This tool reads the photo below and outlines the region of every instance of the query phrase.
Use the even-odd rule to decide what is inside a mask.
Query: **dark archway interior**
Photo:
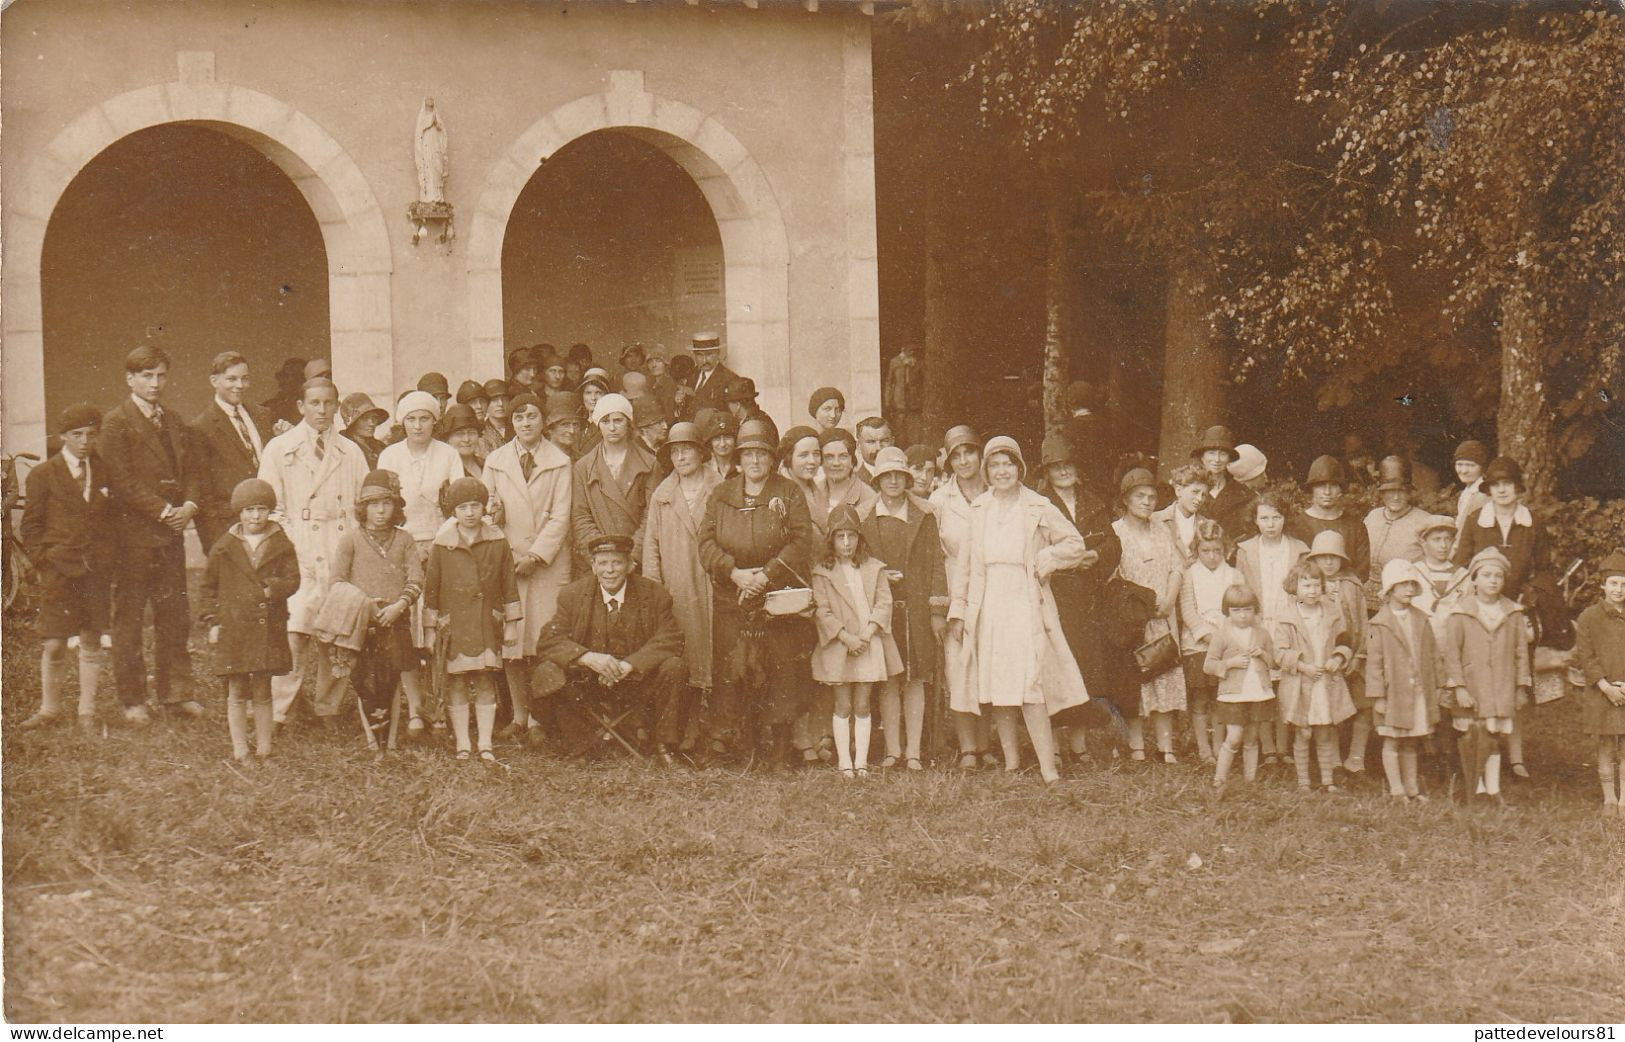
[[[563,350],[575,342],[587,342],[599,364],[613,365],[624,343],[664,344],[669,353],[686,349],[691,333],[702,328],[720,329],[724,325],[723,251],[719,232],[707,199],[687,172],[660,149],[626,133],[609,130],[584,135],[552,156],[525,186],[509,218],[502,253],[504,336],[509,349],[548,341]]]
[[[275,393],[274,373],[283,358],[326,356],[329,343],[327,260],[319,224],[294,183],[254,147],[212,129],[173,123],[140,131],[116,142],[90,162],[69,185],[52,214],[44,243],[41,269],[47,423],[66,405],[85,400],[105,409],[116,404],[126,392],[121,364],[128,351],[146,341],[161,346],[174,361],[166,402],[188,419],[204,408],[212,393],[207,379],[210,359],[221,350],[236,349],[249,358],[254,382],[249,399],[260,402]]]

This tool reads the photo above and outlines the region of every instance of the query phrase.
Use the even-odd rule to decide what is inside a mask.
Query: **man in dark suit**
[[[63,692],[67,679],[69,642],[78,637],[78,718],[81,729],[94,730],[97,684],[103,658],[102,642],[108,629],[110,576],[114,561],[112,515],[104,465],[91,452],[101,421],[100,414],[89,405],[75,405],[65,410],[58,425],[61,451],[27,474],[25,508],[18,536],[40,568],[40,607],[36,628],[42,640],[40,709],[21,724],[25,730],[53,723],[65,715]]]
[[[641,709],[645,728],[654,734],[654,757],[665,766],[673,763],[669,750],[680,742],[679,706],[688,671],[682,656],[684,640],[674,613],[671,595],[657,582],[629,574],[633,545],[629,536],[611,535],[596,539],[590,544],[592,575],[566,585],[558,594],[556,613],[539,636],[536,654],[565,671],[567,682],[561,696],[595,703],[607,696],[623,707]]]
[[[200,716],[204,708],[195,700],[187,639],[191,624],[187,594],[183,533],[200,509],[202,477],[188,429],[160,403],[170,368],[167,355],[156,347],[142,346],[129,353],[124,364],[131,396],[104,417],[99,447],[112,493],[119,559],[115,574],[112,613],[114,680],[127,722],[137,725],[149,723],[142,635],[144,610],[149,601],[153,606],[156,692],[159,704],[180,715]]]
[[[190,424],[203,489],[196,526],[205,554],[238,518],[230,510],[231,492],[240,481],[257,476],[260,456],[265,443],[272,435],[272,419],[266,410],[246,404],[245,397],[250,385],[249,366],[245,357],[234,350],[216,354],[211,366],[210,382],[214,390],[214,400]]]
[[[713,332],[701,332],[692,337],[691,349],[696,365],[696,373],[687,385],[690,393],[684,396],[681,418],[691,420],[698,409],[707,407],[720,411],[727,411],[727,390],[738,375],[722,363],[724,353],[719,335]]]

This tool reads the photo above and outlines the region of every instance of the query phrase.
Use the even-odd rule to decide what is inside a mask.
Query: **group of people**
[[[1090,731],[1114,735],[1131,760],[1179,763],[1182,725],[1217,786],[1289,762],[1306,790],[1364,772],[1374,731],[1390,796],[1419,800],[1418,754],[1448,748],[1471,793],[1499,796],[1502,766],[1525,778],[1521,720],[1532,704],[1534,630],[1524,593],[1547,568],[1546,535],[1525,504],[1519,465],[1468,441],[1455,454],[1461,489],[1454,517],[1417,508],[1407,459],[1389,456],[1375,468],[1381,504],[1361,519],[1345,506],[1347,468],[1329,455],[1311,464],[1302,511],[1266,491],[1264,454],[1213,426],[1163,482],[1143,466],[1117,468],[1091,451],[1107,432],[1087,385],[1074,385],[1066,428],[1045,438],[1035,468],[1016,440],[953,426],[938,445],[897,446],[887,418],[867,415],[848,430],[843,392],[821,387],[807,401],[808,423],[783,430],[759,408],[754,382],[726,368],[720,336],[700,333],[685,356],[628,347],[614,376],[583,346],[515,350],[505,377],[459,386],[429,372],[386,410],[361,393],[341,395],[324,361],[284,365],[277,399],[248,405],[249,362],[230,351],[212,361],[213,402],[189,424],[162,406],[170,362],[159,348],[139,347],[124,360],[130,396],[106,414],[79,404],[59,417],[60,451],[29,474],[21,536],[41,565],[42,704],[25,729],[65,719],[70,650],[79,654],[79,721],[95,722],[97,676],[107,647],[126,723],[150,723],[142,614],[152,606],[157,707],[184,717],[204,712],[192,677],[183,532],[194,526],[208,555],[197,604],[238,761],[269,756],[276,727],[300,706],[331,728],[355,702],[367,730],[404,708],[408,738],[449,727],[458,759],[494,760],[497,719],[506,708],[509,735],[544,748],[584,720],[589,745],[607,736],[660,763],[742,757],[831,766],[850,779],[876,768],[925,769],[937,721],[950,722],[959,767],[1019,770],[1027,756],[1047,782],[1087,755]],[[1607,805],[1620,807],[1625,727],[1625,551],[1601,563],[1603,599],[1580,616],[1574,653]]]

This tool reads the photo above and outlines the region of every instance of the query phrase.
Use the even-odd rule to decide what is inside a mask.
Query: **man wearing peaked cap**
[[[691,419],[699,408],[708,407],[726,411],[728,387],[739,376],[724,364],[725,352],[719,335],[714,332],[701,332],[692,337],[691,349],[696,365],[696,372],[687,385],[689,393],[684,400],[682,418]]]
[[[590,706],[610,704],[612,717],[622,710],[632,710],[653,740],[648,750],[659,764],[669,766],[680,739],[679,706],[688,671],[683,655],[684,640],[669,592],[658,583],[632,573],[634,542],[628,535],[599,533],[583,542],[593,572],[559,591],[557,609],[539,637],[535,654],[565,671],[566,687],[558,696]]]

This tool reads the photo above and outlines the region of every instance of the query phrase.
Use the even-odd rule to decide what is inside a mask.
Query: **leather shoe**
[[[144,703],[131,706],[126,706],[123,711],[124,719],[127,724],[138,727],[145,727],[151,723],[151,715]]]
[[[50,725],[58,721],[62,714],[58,712],[46,712],[42,709],[24,720],[20,726],[21,730],[32,730]]]

